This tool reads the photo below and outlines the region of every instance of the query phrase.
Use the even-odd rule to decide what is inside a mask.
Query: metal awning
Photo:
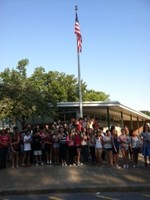
[[[88,102],[84,102],[82,103],[83,109],[83,113],[86,113],[94,115],[105,115],[107,114],[107,110],[109,107],[109,112],[110,116],[114,116],[119,119],[120,117],[121,119],[121,115],[123,115],[123,119],[126,120],[130,120],[132,116],[132,120],[135,121],[138,119],[140,121],[148,121],[150,120],[150,116],[147,115],[141,112],[137,111],[122,104],[118,101],[90,101]],[[79,102],[60,102],[57,104],[58,108],[79,108]]]

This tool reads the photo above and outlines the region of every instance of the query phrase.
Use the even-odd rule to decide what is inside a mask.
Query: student
[[[111,130],[112,139],[113,147],[113,163],[115,167],[119,169],[120,168],[121,168],[118,164],[118,157],[120,145],[117,131],[115,128]]]
[[[129,147],[130,139],[128,135],[126,135],[126,130],[122,128],[121,131],[121,135],[119,137],[120,146],[123,160],[123,168],[129,168],[128,161],[128,155]]]
[[[60,154],[59,156],[60,150],[60,137],[59,130],[57,129],[54,134],[52,138],[53,145],[54,159],[54,164],[59,164],[59,160],[60,156],[59,158]]]
[[[83,119],[81,117],[77,120],[76,121],[76,126],[75,127],[78,132],[81,133],[83,128]]]
[[[76,153],[75,148],[75,142],[74,137],[75,133],[75,129],[71,129],[70,131],[69,129],[69,134],[68,134],[66,139],[68,147],[68,165],[70,166],[75,165],[75,151]]]
[[[81,135],[80,137],[81,133],[80,130],[77,128],[75,132],[74,139],[76,151],[76,160],[75,158],[77,166],[80,166],[84,164],[82,163],[81,162]]]
[[[45,164],[42,162],[42,139],[40,135],[39,131],[36,131],[33,136],[32,140],[34,153],[36,164],[37,167],[39,164],[42,166]]]
[[[46,160],[45,155],[45,146],[44,141],[46,136],[45,131],[45,130],[42,126],[38,128],[40,129],[38,131],[41,138],[41,144],[42,156],[42,160],[45,161]]]
[[[105,156],[106,153],[104,147],[102,149],[102,155],[101,156],[104,163],[105,161],[106,154]],[[99,127],[98,131],[99,130],[103,139],[104,135],[105,137],[105,132],[103,131],[103,127]],[[103,143],[102,144],[103,146]]]
[[[19,166],[19,158],[20,142],[20,134],[18,128],[19,127],[14,127],[13,130],[13,132],[10,136],[10,148],[11,156],[12,168],[16,167],[17,169]]]
[[[108,161],[108,163],[109,167],[113,167],[113,155],[112,150],[113,146],[112,143],[112,139],[110,130],[106,130],[106,132],[105,136],[102,137],[103,148],[104,148]]]
[[[139,137],[137,136],[136,132],[132,131],[131,132],[132,135],[130,137],[130,147],[132,148],[130,148],[132,152],[133,156],[133,167],[139,167],[138,164],[138,156],[141,151],[141,141]]]
[[[62,166],[67,166],[67,135],[64,131],[64,128],[62,127],[60,127],[60,158]]]
[[[52,136],[50,131],[49,130],[45,130],[45,137],[43,141],[45,148],[46,161],[47,165],[51,165],[52,163]]]
[[[102,166],[103,162],[102,161],[102,147],[103,149],[102,142],[102,136],[100,131],[98,130],[97,134],[96,132],[95,141],[95,153],[96,161],[97,161],[99,166]]]
[[[81,149],[82,159],[84,163],[87,163],[88,161],[89,152],[88,139],[87,132],[86,128],[84,128],[82,133],[81,134]]]
[[[145,124],[143,127],[143,132],[141,134],[141,138],[143,141],[143,148],[142,153],[144,157],[144,161],[145,167],[146,167],[150,166],[150,127],[147,125],[149,124]],[[149,160],[149,164],[148,162]]]
[[[5,130],[3,129],[0,136],[0,144],[1,158],[1,169],[2,169],[6,168],[6,164],[8,149],[10,144],[10,140],[9,129],[5,129]]]
[[[133,163],[133,152],[131,148],[130,147],[129,145],[128,154],[128,158],[129,158],[131,163]],[[129,136],[130,139],[132,135],[132,130],[129,131],[129,130],[128,126],[124,126],[125,132],[127,136]]]
[[[93,129],[87,128],[87,134],[89,147],[90,153],[91,158],[93,163],[97,162],[96,161],[95,152],[95,131]]]
[[[27,129],[24,134],[23,139],[24,147],[23,145],[24,149],[24,153],[22,165],[24,168],[26,166],[25,162],[27,162],[27,166],[31,166],[30,162],[31,150],[31,146],[32,138],[31,134]]]

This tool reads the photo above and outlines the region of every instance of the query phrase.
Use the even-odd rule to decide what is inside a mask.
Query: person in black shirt
[[[33,140],[33,146],[34,154],[36,162],[36,166],[38,166],[40,163],[40,165],[44,165],[42,161],[42,152],[41,145],[42,141],[41,136],[40,136],[38,131],[34,134],[33,138],[32,142]]]

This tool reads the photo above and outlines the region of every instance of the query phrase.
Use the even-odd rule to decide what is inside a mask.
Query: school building
[[[83,117],[88,117],[88,116],[96,118],[98,122],[99,122],[101,126],[109,128],[113,125],[117,127],[122,127],[127,126],[131,129],[136,130],[139,132],[144,123],[150,123],[150,116],[147,115],[141,112],[137,111],[122,104],[118,101],[103,101],[105,102],[99,101],[92,101],[88,102],[84,102],[82,103],[83,113]],[[79,102],[61,102],[56,105],[58,106],[59,118],[63,121],[68,121],[71,117],[72,116],[79,117]]]
[[[124,127],[125,125],[139,133],[143,129],[141,129],[144,123],[150,123],[150,116],[147,115],[141,112],[137,111],[122,104],[118,101],[90,101],[86,102],[82,102],[83,116],[84,117],[91,117],[96,118],[96,119],[100,125],[106,128],[110,128],[112,125],[121,128],[119,127]],[[57,120],[61,120],[63,122],[69,122],[72,117],[79,118],[80,109],[80,105],[79,102],[60,102],[58,103],[57,104]],[[36,116],[29,119],[27,123],[32,125],[43,124],[51,124],[55,119],[51,116]],[[3,124],[0,124],[0,127],[8,127],[9,123],[5,124],[3,121]]]

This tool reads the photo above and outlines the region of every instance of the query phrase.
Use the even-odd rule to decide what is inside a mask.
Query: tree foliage
[[[19,120],[23,126],[28,118],[35,115],[40,116],[44,115],[55,114],[57,102],[75,102],[79,100],[78,93],[78,79],[74,75],[70,75],[56,71],[52,71],[46,72],[45,71],[44,67],[36,67],[33,73],[30,77],[27,77],[27,72],[26,68],[29,63],[29,59],[24,59],[19,61],[15,69],[11,69],[7,68],[2,72],[0,74],[0,119],[8,117],[15,120]],[[88,91],[86,83],[82,81],[81,85],[83,97],[83,101],[101,101],[108,100],[109,96],[103,92],[91,90]]]
[[[139,111],[141,112],[149,116],[150,116],[150,111]]]
[[[104,92],[91,90],[86,90],[85,96],[84,99],[86,101],[102,101],[109,100],[109,95],[105,94]]]
[[[23,127],[25,123],[28,118],[34,115],[41,115],[43,112],[48,110],[48,104],[45,102],[43,97],[38,89],[32,86],[29,80],[26,75],[26,65],[28,64],[28,60],[23,60],[18,62],[18,66],[14,69],[10,70],[11,69],[5,69],[0,75],[1,80],[0,83],[0,118],[2,119],[8,117],[14,120],[17,120],[21,122],[21,123]]]

